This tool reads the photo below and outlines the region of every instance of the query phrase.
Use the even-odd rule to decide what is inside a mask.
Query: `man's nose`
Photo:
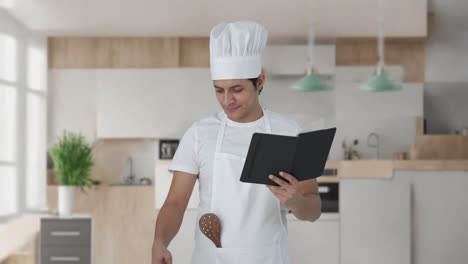
[[[231,93],[227,92],[226,92],[224,96],[224,103],[225,105],[229,105],[232,101],[233,103],[233,97]]]

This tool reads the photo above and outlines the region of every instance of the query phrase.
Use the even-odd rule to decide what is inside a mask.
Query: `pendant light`
[[[314,66],[315,60],[315,47],[314,49],[315,41],[315,34],[314,29],[315,25],[313,21],[309,27],[308,37],[307,54],[307,67],[306,76],[299,81],[294,84],[293,89],[297,91],[306,92],[313,92],[326,91],[331,90],[331,86],[321,80],[319,76],[317,71]],[[316,18],[314,13],[315,9],[314,0],[311,0],[310,4],[311,6],[311,11],[312,21]]]
[[[379,7],[378,24],[379,29],[378,42],[378,52],[379,60],[376,72],[374,76],[366,83],[361,86],[361,90],[372,92],[397,91],[402,90],[402,86],[398,83],[394,82],[388,78],[385,74],[384,69],[384,51],[383,16],[384,12],[383,3],[384,0],[378,0]]]

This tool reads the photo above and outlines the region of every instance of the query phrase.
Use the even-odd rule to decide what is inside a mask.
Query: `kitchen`
[[[52,0],[41,3],[9,0],[0,3],[0,123],[0,172],[4,177],[0,185],[0,263],[49,263],[41,259],[55,245],[44,243],[42,221],[54,221],[59,207],[59,189],[53,163],[47,153],[64,130],[82,133],[93,145],[93,163],[90,176],[101,183],[83,193],[76,189],[73,207],[74,217],[87,228],[88,242],[80,245],[93,263],[146,263],[150,262],[155,220],[169,189],[171,176],[167,171],[178,142],[191,123],[220,109],[211,84],[209,66],[209,29],[221,20],[259,19],[271,30],[262,65],[267,75],[266,88],[260,97],[262,105],[296,120],[305,132],[331,126],[338,128],[324,173],[318,180],[323,204],[321,218],[313,223],[299,221],[288,214],[290,256],[293,263],[461,263],[467,258],[468,234],[463,227],[468,220],[468,197],[464,191],[468,178],[468,118],[468,80],[464,71],[467,65],[468,21],[462,16],[468,7],[463,1],[384,1],[386,6],[380,16],[378,6],[362,0],[350,2],[344,9],[335,1],[316,1],[316,39],[308,40],[308,18],[305,14],[309,2],[301,1],[296,8],[276,1],[262,13],[248,12],[246,17],[233,15],[229,10],[240,10],[241,2],[222,5],[213,0],[203,4],[183,3],[192,13],[181,19],[177,1],[146,1],[140,6],[125,0],[110,2],[105,0],[68,3]],[[199,193],[196,185],[179,233],[169,247],[176,263],[190,263]],[[385,18],[385,75],[402,86],[401,91],[376,93],[363,91],[359,88],[372,77],[379,59],[377,38],[379,17]],[[333,86],[329,91],[299,92],[290,88],[303,77],[308,64],[307,53],[314,50],[314,63],[323,81]],[[278,9],[291,20],[288,26],[277,21]],[[54,253],[74,261],[65,249]],[[211,15],[204,11],[208,5],[220,12]],[[270,6],[264,0],[249,5]],[[122,20],[120,12],[128,12],[129,16]],[[396,12],[400,19],[391,19]],[[362,15],[364,7],[370,13]],[[200,23],[189,23],[196,18]]]

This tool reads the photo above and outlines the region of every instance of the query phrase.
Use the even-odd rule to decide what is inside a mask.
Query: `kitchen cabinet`
[[[208,68],[166,68],[162,69],[112,69],[98,70],[97,77],[97,138],[180,138],[188,127],[196,120],[206,116],[215,111],[219,106],[214,93],[208,92],[213,89]]]
[[[406,181],[397,178],[385,179],[351,179],[341,178],[340,183],[340,210],[341,264],[372,264],[376,263],[383,264],[407,264],[411,263],[411,219],[410,186]]]
[[[91,264],[91,217],[80,217],[78,218],[41,218],[41,225],[40,248],[40,263],[44,264],[61,263],[68,263]]]
[[[50,84],[48,104],[48,114],[47,118],[48,126],[48,143],[54,142],[58,136],[62,135],[63,130],[68,130],[81,133],[91,141],[95,140],[96,132],[96,93],[96,80],[97,72],[93,70],[76,69],[60,70],[53,69],[49,71],[49,84]]]
[[[315,222],[301,221],[297,220],[293,215],[288,215],[288,238],[289,254],[291,259],[291,263],[312,264],[340,264],[339,236],[339,213],[322,213],[322,217]]]

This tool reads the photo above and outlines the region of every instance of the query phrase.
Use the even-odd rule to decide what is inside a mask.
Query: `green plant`
[[[89,187],[100,184],[100,181],[89,178],[92,166],[94,165],[92,153],[93,147],[85,140],[84,136],[78,133],[69,132],[65,130],[62,136],[58,138],[58,143],[54,144],[50,147],[50,155],[54,165],[54,169],[57,175],[59,184],[61,185],[78,186],[83,192],[85,187]]]

